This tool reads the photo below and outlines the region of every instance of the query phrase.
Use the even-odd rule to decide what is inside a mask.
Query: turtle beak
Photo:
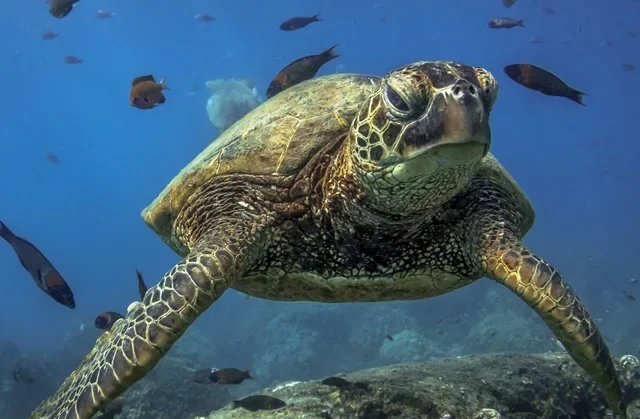
[[[443,139],[448,139],[444,142],[451,143],[475,143],[484,145],[484,155],[487,155],[491,142],[491,136],[489,124],[489,115],[481,98],[477,87],[464,79],[460,79],[455,83],[445,95],[445,105],[443,111],[443,126],[444,134]]]

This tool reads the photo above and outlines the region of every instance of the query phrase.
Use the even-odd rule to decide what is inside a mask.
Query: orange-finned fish
[[[165,103],[166,99],[162,91],[165,90],[170,90],[163,78],[158,84],[152,75],[146,75],[144,76],[136,77],[132,82],[132,86],[130,92],[130,104],[134,107],[141,109],[151,109],[161,104]]]
[[[114,323],[118,320],[125,317],[117,312],[104,312],[96,317],[94,324],[96,328],[107,331],[111,329]]]
[[[565,97],[583,106],[587,106],[583,102],[583,96],[587,94],[571,87],[555,75],[546,70],[531,64],[513,64],[504,67],[504,73],[517,83],[528,88],[550,96]]]
[[[0,236],[4,239],[12,246],[22,265],[31,275],[37,286],[56,301],[72,309],[76,308],[72,291],[60,274],[41,252],[32,244],[28,241],[16,235],[8,229],[6,225],[0,221]]]
[[[325,51],[319,54],[303,57],[296,60],[289,64],[276,75],[268,87],[266,94],[267,98],[271,98],[280,92],[301,82],[312,78],[324,64],[340,56],[333,50],[339,45],[334,45]]]
[[[136,272],[138,281],[138,288],[141,300],[143,300],[146,293],[148,289],[145,283],[144,282],[142,274],[139,270],[140,269],[136,268]]]
[[[80,0],[50,0],[50,6],[49,11],[51,15],[57,18],[62,18],[66,16],[70,13],[73,8],[73,5]]]
[[[291,18],[287,20],[280,25],[280,29],[284,31],[291,31],[303,28],[312,23],[321,21],[318,14],[308,17],[297,17]]]

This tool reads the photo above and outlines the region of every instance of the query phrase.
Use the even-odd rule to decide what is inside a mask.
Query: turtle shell
[[[201,186],[215,176],[230,174],[247,174],[285,176],[295,174],[313,157],[316,152],[330,141],[347,132],[352,120],[363,103],[378,88],[380,77],[343,73],[311,79],[287,89],[260,105],[228,128],[181,171],[164,189],[155,200],[142,211],[143,219],[171,248],[181,254],[179,247],[172,239],[174,221],[191,195]]]

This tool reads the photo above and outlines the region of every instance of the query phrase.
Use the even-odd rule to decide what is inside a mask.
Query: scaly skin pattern
[[[32,412],[31,419],[87,419],[150,371],[193,321],[229,287],[257,297],[276,300],[338,302],[422,299],[446,293],[486,276],[507,286],[537,311],[575,359],[604,390],[611,408],[625,418],[625,404],[611,356],[597,327],[575,294],[554,269],[525,248],[521,241],[533,223],[534,214],[528,200],[493,157],[486,154],[489,145],[488,114],[496,98],[497,84],[487,71],[454,63],[419,62],[390,73],[362,106],[346,134],[328,142],[294,175],[226,174],[210,178],[191,195],[173,223],[171,236],[187,254],[157,285],[148,290],[143,301],[131,304],[126,317],[100,338],[93,349],[53,396]]]
[[[118,320],[110,331],[106,332],[99,338],[94,347],[75,370],[64,382],[54,396],[45,401],[31,414],[30,418],[81,419],[90,418],[107,404],[148,373],[167,352],[198,316],[223,294],[228,287],[228,282],[239,275],[240,270],[260,235],[249,236],[250,232],[239,225],[237,218],[227,219],[220,217],[217,226],[211,228],[201,242],[192,252],[169,271],[158,284],[148,290],[142,302],[133,302],[128,309],[126,318]]]
[[[578,297],[556,269],[531,251],[520,241],[521,233],[514,222],[520,218],[518,211],[500,187],[484,180],[475,180],[472,184],[481,189],[486,197],[485,207],[479,208],[469,242],[474,243],[478,261],[486,275],[507,287],[522,299],[539,314],[575,361],[586,371],[603,390],[609,406],[623,418],[626,414],[626,406],[620,383],[608,348],[595,323]]]

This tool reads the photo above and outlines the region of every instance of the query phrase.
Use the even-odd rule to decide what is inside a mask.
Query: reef
[[[566,353],[548,353],[535,355],[513,354],[492,354],[439,359],[423,363],[401,364],[369,369],[342,375],[351,384],[340,388],[322,384],[321,380],[284,383],[257,393],[276,397],[286,402],[287,406],[276,410],[251,412],[241,408],[232,408],[231,404],[209,415],[205,419],[310,419],[314,418],[335,419],[589,419],[614,418],[612,412],[606,408],[602,393]],[[634,356],[626,355],[616,361],[629,401],[628,418],[640,419],[640,364]]]

